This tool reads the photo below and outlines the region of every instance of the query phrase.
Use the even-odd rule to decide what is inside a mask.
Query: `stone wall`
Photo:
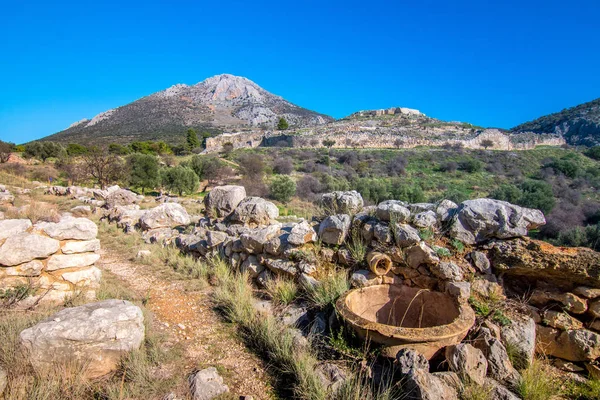
[[[72,296],[83,295],[91,299],[95,298],[95,291],[99,285],[102,272],[94,265],[99,259],[100,242],[97,238],[97,225],[89,219],[63,215],[58,222],[40,222],[33,224],[29,219],[8,219],[0,220],[0,290],[5,301],[20,300],[19,306],[28,306],[44,303],[60,303]],[[20,291],[27,296],[21,295],[16,294]]]
[[[244,132],[220,135],[216,137],[207,139],[205,152],[209,153],[222,151],[225,143],[232,143],[234,148],[255,148],[263,145],[266,138],[275,143],[278,136],[289,142],[291,137],[291,147],[302,148],[324,148],[323,141],[328,140],[336,141],[332,148],[371,148],[375,149],[398,148],[411,148],[422,146],[440,147],[446,145],[458,145],[470,149],[483,149],[482,142],[489,139],[494,145],[487,147],[491,150],[529,150],[541,145],[554,146],[560,146],[566,143],[563,138],[553,135],[506,134],[496,129],[488,129],[478,133],[449,133],[437,128],[423,131],[416,135],[412,133],[395,133],[378,132],[377,128],[368,126],[349,126],[342,130],[336,129],[329,131],[325,131],[321,128],[295,135],[291,134],[282,135],[278,132]]]

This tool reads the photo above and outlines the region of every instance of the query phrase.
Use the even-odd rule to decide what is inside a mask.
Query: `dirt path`
[[[178,372],[191,373],[195,368],[216,367],[230,389],[231,398],[250,394],[256,399],[271,399],[275,397],[263,362],[243,345],[235,334],[233,327],[226,324],[214,310],[210,300],[211,288],[201,291],[186,291],[182,283],[161,280],[148,266],[131,262],[115,251],[105,247],[102,251],[102,256],[97,266],[117,276],[129,287],[139,295],[149,299],[146,306],[154,315],[153,325],[155,329],[168,335],[168,341],[181,346],[184,352],[183,361],[186,365],[177,365]]]

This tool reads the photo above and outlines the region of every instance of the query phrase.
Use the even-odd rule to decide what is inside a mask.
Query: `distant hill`
[[[119,143],[125,144],[138,140],[164,140],[171,143],[177,143],[183,141],[186,130],[192,128],[217,134],[226,130],[238,130],[246,128],[273,128],[281,117],[285,118],[291,127],[307,127],[326,123],[333,120],[331,117],[308,110],[293,104],[265,90],[247,78],[225,74],[212,77],[194,85],[179,84],[142,98],[129,104],[103,112],[90,119],[85,119],[75,123],[65,130],[41,139],[64,143],[96,144]]]
[[[524,132],[528,131],[538,133],[553,133],[558,134],[564,137],[568,144],[589,146],[600,145],[600,98],[590,102],[579,105],[556,113],[550,114],[512,128],[512,132]]]

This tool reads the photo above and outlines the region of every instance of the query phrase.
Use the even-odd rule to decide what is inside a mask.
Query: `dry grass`
[[[320,280],[318,285],[305,287],[306,297],[315,306],[322,309],[334,305],[338,298],[344,293],[350,289],[350,284],[348,278],[348,272],[342,268],[337,270],[334,270]]]
[[[292,303],[298,296],[299,289],[297,284],[293,280],[285,278],[277,277],[277,278],[269,280],[266,285],[266,290],[269,295],[272,299],[275,304],[280,305],[287,305]]]
[[[559,381],[550,372],[548,367],[544,361],[537,359],[536,358],[526,370],[521,371],[522,379],[518,386],[518,394],[525,400],[547,400],[552,398],[559,393]]]
[[[57,222],[61,219],[59,209],[55,204],[48,203],[44,202],[32,201],[20,207],[13,207],[6,210],[5,215],[6,218],[17,219],[30,219],[34,224],[41,221],[48,222]]]

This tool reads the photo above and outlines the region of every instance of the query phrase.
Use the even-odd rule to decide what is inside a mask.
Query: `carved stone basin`
[[[451,297],[443,293],[400,285],[377,285],[348,291],[340,297],[336,304],[336,308],[342,317],[356,332],[361,338],[383,345],[382,355],[394,358],[401,348],[411,348],[420,352],[430,359],[441,349],[446,346],[460,343],[475,322],[475,315],[469,304],[459,304]]]

